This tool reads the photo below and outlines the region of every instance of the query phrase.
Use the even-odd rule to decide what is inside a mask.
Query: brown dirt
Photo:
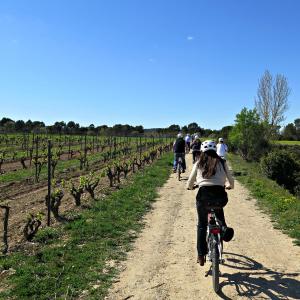
[[[11,182],[5,185],[0,186],[0,199],[4,203],[10,206],[9,223],[8,227],[9,233],[9,251],[13,251],[21,245],[29,248],[34,245],[24,244],[23,231],[29,213],[34,214],[42,211],[45,215],[42,225],[42,227],[46,227],[46,216],[47,212],[45,202],[45,197],[47,193],[47,182],[45,180],[39,183],[36,183],[24,181],[16,182]],[[62,216],[66,216],[70,213],[74,214],[79,213],[83,208],[90,207],[92,200],[87,192],[82,197],[82,207],[76,207],[74,199],[65,189],[65,195],[60,206],[59,211]],[[68,180],[71,179],[75,181],[78,180],[79,176],[87,174],[93,170],[97,174],[108,164],[101,161],[94,161],[90,166],[88,171],[82,170],[72,170],[61,173],[56,177],[58,181],[62,179]],[[120,184],[116,184],[113,188],[109,188],[109,181],[106,176],[105,178],[101,178],[99,185],[95,191],[96,198],[101,198],[118,188]],[[0,250],[3,244],[2,240],[3,234],[3,220],[4,210],[0,210]],[[53,217],[50,222],[55,226],[60,225]],[[122,174],[121,179],[121,185],[125,180]],[[132,171],[127,174],[128,178],[132,173]]]
[[[35,184],[29,184],[25,182],[11,183],[7,188],[10,194],[9,198],[1,197],[0,199],[5,199],[4,203],[10,206],[9,223],[9,241],[9,251],[14,251],[20,246],[31,249],[32,247],[39,246],[29,243],[24,243],[23,230],[29,213],[35,214],[42,211],[45,215],[41,228],[46,226],[46,217],[47,211],[45,203],[45,197],[47,193],[47,181]],[[65,194],[62,200],[59,210],[60,215],[68,217],[69,214],[75,215],[81,212],[82,210],[91,206],[93,201],[87,192],[82,195],[82,202],[80,207],[75,206],[75,201],[65,188],[64,190]],[[88,171],[81,171],[79,170],[64,174],[60,174],[59,179],[71,179],[75,182],[78,181],[79,176],[87,174],[92,170],[97,174],[101,173],[106,163],[101,162],[94,162],[90,167]],[[109,181],[107,177],[101,178],[100,182],[95,191],[96,197],[102,199],[105,195],[114,191],[120,187],[126,180],[122,174],[120,179],[122,183],[116,183],[113,187],[109,187]],[[0,209],[0,248],[2,247],[3,227],[2,219],[5,211]],[[61,224],[52,217],[51,222],[52,226],[57,226]],[[129,178],[132,174],[131,170],[127,175]]]
[[[3,173],[14,172],[23,169],[20,160],[13,160],[15,161],[10,161],[3,163],[2,168]],[[70,159],[68,152],[63,152],[65,153],[61,154],[60,159],[61,161],[65,161]],[[25,165],[26,165],[28,169],[33,168],[34,168],[34,166],[33,161],[31,165],[30,164],[30,159],[26,159],[25,161]],[[74,159],[77,157],[79,157],[79,155],[78,151],[76,151],[73,156],[72,159]]]
[[[47,187],[43,187],[25,194],[20,194],[4,202],[10,206],[9,227],[9,251],[13,251],[15,247],[20,245],[26,247],[31,245],[25,245],[23,241],[23,229],[25,225],[27,217],[30,213],[35,214],[42,211],[45,215],[42,225],[42,227],[46,227],[46,216],[47,212],[45,202],[45,197],[47,193]],[[82,206],[76,208],[74,198],[65,190],[65,195],[62,200],[62,203],[59,210],[60,214],[64,216],[68,213],[72,212],[73,215],[82,211],[83,207],[90,207],[92,200],[87,192],[82,197]],[[109,183],[107,179],[102,178],[99,185],[96,189],[95,194],[99,197],[107,192]],[[0,236],[2,239],[3,234],[2,221],[4,211],[0,210],[0,217],[1,221],[0,232]],[[56,226],[60,224],[52,216],[51,224]],[[2,245],[2,241],[1,239],[0,245]],[[75,183],[76,179],[74,179]]]
[[[20,181],[13,181],[6,183],[0,183],[0,199],[13,199],[21,195],[27,194],[44,188],[48,185],[46,177],[39,180],[41,181],[37,183],[34,180],[34,175],[32,175],[27,178]],[[100,159],[91,163],[88,170],[81,170],[73,166],[65,169],[64,171],[56,172],[56,178],[58,181],[63,179],[68,180],[81,175],[85,175],[92,171],[96,171],[104,167],[105,163]],[[32,166],[32,172],[34,170]],[[74,155],[73,159],[76,157]],[[79,162],[77,164],[79,167]]]
[[[221,291],[218,295],[213,292],[211,276],[206,277],[205,273],[209,270],[210,263],[206,263],[205,267],[200,267],[196,262],[196,230],[197,218],[195,206],[196,191],[186,191],[185,186],[190,167],[184,179],[180,183],[173,174],[168,181],[159,191],[159,197],[152,210],[145,218],[145,228],[134,244],[134,249],[128,255],[128,259],[119,265],[121,272],[110,292],[106,299],[148,299],[273,299],[300,299],[300,248],[293,245],[292,240],[281,232],[274,229],[269,218],[257,208],[256,201],[242,185],[237,182],[235,189],[229,192],[229,202],[225,209],[226,220],[229,225],[235,228],[235,237],[231,242],[225,244],[225,264],[220,267],[222,274],[220,279]],[[191,158],[189,154],[186,161],[191,168]]]

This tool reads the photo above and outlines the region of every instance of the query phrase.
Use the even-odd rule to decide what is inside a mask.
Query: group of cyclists
[[[187,134],[184,138],[182,133],[178,133],[177,138],[174,142],[173,147],[174,156],[173,171],[176,172],[177,166],[178,158],[181,157],[183,162],[183,172],[184,174],[186,168],[185,157],[185,153],[189,153],[191,149],[192,151],[193,160],[193,164],[195,163],[201,152],[201,141],[198,135],[196,134],[193,135]],[[228,152],[228,148],[226,144],[225,145],[224,140],[223,138],[219,138],[219,142],[216,146],[216,151],[219,156],[224,160],[225,160],[226,154]]]
[[[196,205],[198,216],[197,241],[198,262],[202,267],[205,263],[207,252],[206,234],[208,222],[207,219],[208,211],[205,206],[206,199],[222,199],[223,205],[216,212],[216,216],[222,223],[222,239],[225,241],[230,241],[234,234],[233,228],[228,227],[226,223],[223,208],[228,201],[226,189],[234,189],[234,181],[226,163],[226,155],[228,148],[223,138],[219,138],[217,144],[212,140],[207,140],[202,142],[197,134],[193,135],[187,134],[184,138],[182,133],[178,133],[177,138],[173,143],[174,159],[173,169],[176,173],[178,157],[182,157],[182,172],[184,173],[186,169],[185,152],[189,153],[192,149],[193,161],[193,167],[187,182],[187,189],[191,190],[198,186],[199,188],[196,198]]]

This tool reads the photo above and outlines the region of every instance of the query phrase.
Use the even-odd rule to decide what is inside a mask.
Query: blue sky
[[[267,68],[272,74],[281,73],[288,78],[292,92],[289,98],[290,108],[287,113],[285,123],[291,122],[300,115],[300,0],[255,0],[225,0],[194,0],[93,0],[0,0],[0,117],[5,116],[15,119],[41,120],[48,124],[62,120],[66,121],[73,120],[83,125],[121,124],[142,125],[147,128],[168,126],[172,124],[184,125],[196,121],[201,127],[217,129],[234,123],[235,115],[244,107],[253,108],[259,78]]]

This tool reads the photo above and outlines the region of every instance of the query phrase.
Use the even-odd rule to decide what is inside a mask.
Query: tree
[[[244,159],[249,161],[253,160],[257,160],[269,149],[269,144],[266,138],[264,133],[266,129],[265,124],[261,122],[258,114],[256,109],[251,110],[247,110],[247,108],[243,108],[241,112],[238,114],[236,116],[235,124],[229,134],[229,142],[232,148],[238,151]]]
[[[69,121],[66,125],[66,132],[69,133],[75,133],[76,129],[76,125],[74,121]]]
[[[176,131],[174,132],[179,132],[180,130],[180,126],[178,125],[172,124],[174,125],[170,125],[168,128],[169,131],[173,132]]]
[[[206,137],[210,136],[212,134],[213,130],[209,129],[204,129],[203,136]]]
[[[144,133],[144,129],[142,125],[137,125],[139,126],[135,126],[134,130],[138,132],[139,133]]]
[[[300,118],[298,118],[294,120],[294,123],[296,128],[296,132],[297,140],[300,140]]]
[[[285,140],[297,140],[297,133],[295,125],[292,123],[290,123],[286,126],[285,126],[283,131],[282,138]]]
[[[183,133],[187,133],[188,131],[188,127],[186,125],[182,127],[181,130]]]
[[[200,128],[196,122],[195,122],[188,124],[188,127],[187,125],[188,131],[190,131],[192,133],[198,132]]]
[[[55,122],[53,126],[55,131],[57,131],[55,132],[61,134],[62,132],[66,127],[66,125],[64,121],[59,121],[61,122]]]
[[[3,117],[0,121],[0,126],[4,126],[5,124],[9,122],[13,122],[13,120],[9,118]]]
[[[26,129],[27,131],[31,131],[32,127],[32,122],[30,119],[25,123]]]
[[[289,89],[287,78],[281,74],[277,74],[274,81],[273,77],[270,72],[266,70],[263,76],[260,78],[257,93],[257,99],[255,99],[255,106],[258,113],[262,121],[269,125],[269,129],[266,133],[271,137],[279,124],[285,119],[284,115],[288,107],[288,97],[291,91],[290,87]]]
[[[300,131],[300,118],[298,118],[294,120],[294,123],[297,131]]]
[[[234,126],[227,126],[223,127],[220,131],[219,136],[220,134],[220,137],[227,139],[229,134],[233,127]]]
[[[71,129],[76,127],[76,125],[74,121],[69,121],[66,126],[69,128],[71,128]]]
[[[4,124],[5,132],[13,132],[15,128],[15,122],[11,120],[12,121],[9,121]]]
[[[15,130],[18,131],[24,131],[25,127],[25,122],[22,120],[17,120],[15,123]]]
[[[39,121],[35,121],[33,122],[32,123],[32,128],[33,132],[38,133],[40,133],[41,129],[45,127],[45,126],[44,122]]]

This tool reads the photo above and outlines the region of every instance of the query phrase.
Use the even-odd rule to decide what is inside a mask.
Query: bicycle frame
[[[219,264],[223,263],[222,255],[223,247],[221,236],[222,224],[220,220],[216,216],[214,209],[210,209],[210,211],[208,214],[207,238],[208,254],[208,258],[211,262],[210,270],[212,271],[212,277],[214,292],[218,292],[220,287],[219,282],[220,271],[219,270]],[[208,276],[209,270],[206,275]]]
[[[211,209],[209,213],[208,214],[208,218],[207,235],[208,255],[209,260],[211,261],[211,239],[213,239],[213,244],[217,243],[218,244],[219,256],[219,262],[221,263],[223,262],[222,257],[222,253],[223,249],[221,239],[221,235],[222,225],[220,220],[216,217],[214,209]]]

